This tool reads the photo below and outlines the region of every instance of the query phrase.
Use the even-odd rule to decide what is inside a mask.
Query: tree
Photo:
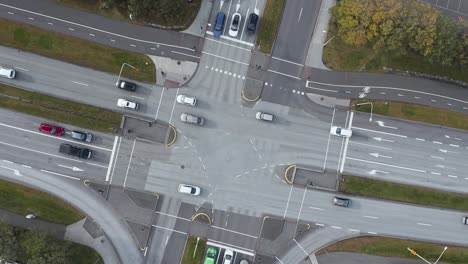
[[[19,246],[15,231],[13,227],[0,222],[0,258],[3,259],[16,259]]]
[[[66,263],[66,254],[64,246],[58,242],[51,239],[42,233],[25,231],[22,235],[21,247],[28,256],[28,264],[37,264],[60,263]]]

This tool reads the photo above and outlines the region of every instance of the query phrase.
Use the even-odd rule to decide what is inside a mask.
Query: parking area
[[[206,244],[206,248],[204,257],[202,263],[225,264],[249,264],[253,263],[254,255],[253,253],[236,248],[234,248],[209,240]],[[215,262],[209,262],[211,261],[206,259],[211,257],[214,258]]]

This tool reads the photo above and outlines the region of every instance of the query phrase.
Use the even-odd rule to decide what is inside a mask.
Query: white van
[[[15,70],[7,68],[0,67],[0,77],[8,78],[11,79],[15,78],[16,73]]]
[[[256,115],[256,119],[260,120],[269,121],[273,121],[274,117],[273,115],[267,113],[261,112],[257,112]]]

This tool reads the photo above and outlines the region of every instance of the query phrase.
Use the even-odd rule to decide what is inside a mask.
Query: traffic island
[[[289,184],[293,184],[294,180],[294,177],[296,173],[296,165],[292,164],[287,167],[284,172],[284,177],[285,181]]]
[[[84,182],[83,180],[83,184],[89,187],[95,191],[99,194],[105,199],[106,199],[109,190],[109,186],[108,184],[93,182],[89,180],[85,180]]]
[[[289,245],[292,239],[294,239],[297,232],[297,221],[285,219],[281,217],[266,216],[264,217],[262,227],[259,238],[257,241],[256,248],[257,255],[260,254],[266,256],[280,256]],[[257,262],[260,263],[268,263],[266,262]]]
[[[297,226],[296,233],[294,237],[296,239],[300,238],[302,235],[307,233],[311,231],[312,229],[312,225],[310,223],[300,222],[299,222]]]
[[[177,137],[177,132],[176,128],[172,125],[169,124],[168,130],[166,138],[166,142],[165,147],[168,148],[172,146],[176,141]]]
[[[248,78],[247,78],[244,84],[244,86],[241,92],[241,96],[244,103],[249,104],[254,103],[260,99],[264,84],[263,81],[259,81],[254,79]]]
[[[128,221],[126,221],[133,233],[138,243],[140,250],[144,250],[146,246],[150,234],[151,226],[146,224],[143,224],[126,220]]]

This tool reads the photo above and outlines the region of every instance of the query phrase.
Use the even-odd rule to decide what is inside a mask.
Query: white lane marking
[[[436,156],[429,156],[432,158],[438,159],[445,160],[445,158]]]
[[[135,137],[134,141],[130,155],[130,156],[126,172],[124,181],[123,185],[124,189],[126,187],[126,183],[128,176],[129,171],[133,157],[134,150],[136,142],[136,138]]]
[[[229,249],[229,247],[230,247],[236,251],[250,256],[254,256],[254,251],[250,249],[242,247],[241,247],[227,243],[218,241],[217,240],[209,239],[206,244],[209,245],[216,246],[222,248]]]
[[[458,178],[458,176],[452,175],[448,175],[448,177],[454,178]]]
[[[48,24],[51,25],[55,25],[51,22],[46,23]]]
[[[311,209],[318,210],[325,210],[322,208],[314,207],[310,206],[309,208]]]
[[[39,153],[45,155],[54,157],[58,158],[72,161],[76,162],[83,163],[98,167],[107,168],[107,166],[105,166],[93,163],[87,162],[81,160],[73,159],[52,154],[36,150],[23,147],[16,145],[15,145],[0,141],[0,145],[1,144],[25,150],[32,152]]]
[[[14,68],[25,71],[29,71],[29,69],[18,67],[15,66]]]
[[[27,18],[30,20],[34,20],[34,18],[30,17]]]
[[[360,232],[360,230],[354,229],[347,229],[350,231],[356,232]]]
[[[272,56],[272,58],[278,60],[292,64],[294,64],[302,67],[303,66],[305,65],[298,63],[291,61],[279,58],[280,57],[276,57]]]
[[[375,137],[372,139],[374,139],[380,142],[380,141],[387,142],[391,142],[391,143],[395,142],[395,141],[384,139],[380,137]]]
[[[275,255],[276,260],[277,260],[282,264],[284,264],[284,262],[283,262],[276,256]],[[236,254],[236,256],[237,256],[237,255]]]
[[[431,174],[436,175],[441,175],[441,173],[435,172],[430,172]]]
[[[370,155],[375,157],[378,158],[380,157],[385,158],[391,159],[393,157],[389,156],[382,155],[378,153],[369,153]]]
[[[75,143],[77,143],[77,141],[64,138],[47,134],[39,132],[26,129],[9,125],[2,123],[0,123],[0,126],[2,126],[18,130],[34,134],[47,137],[52,138],[59,140],[64,141]],[[92,145],[91,144],[81,143],[80,141],[80,145],[83,145],[92,148],[108,151],[111,151],[111,149],[109,149]]]
[[[203,51],[202,52],[202,53],[207,55],[219,58],[233,62],[241,64],[246,65],[248,66],[249,64],[244,62],[231,59],[221,56],[210,53]]]
[[[439,151],[443,153],[447,153],[460,154],[459,152],[451,151],[443,149],[439,149]]]
[[[14,162],[7,160],[2,160],[7,163],[13,164]]]
[[[118,141],[119,137],[115,135],[114,142],[111,154],[106,175],[105,182],[108,182],[109,180],[112,167],[115,156]]]
[[[267,71],[281,75],[285,76],[299,80],[301,80],[301,78],[291,75],[276,71],[269,69]]]
[[[379,89],[398,90],[403,91],[410,92],[427,95],[437,97],[451,100],[463,103],[468,104],[468,101],[464,101],[459,99],[441,95],[425,92],[417,91],[401,88],[392,87],[378,86],[372,86],[373,89]],[[317,82],[313,82],[317,84],[324,85],[338,87],[348,87],[359,88],[364,87],[366,86],[360,85],[359,86],[353,85],[345,85],[333,84]],[[437,101],[435,100],[431,100],[435,102]]]
[[[377,235],[377,232],[366,232],[369,234]]]
[[[129,44],[129,46],[133,47],[137,47],[136,46],[135,44]]]
[[[169,122],[167,123],[171,124],[172,119],[176,103],[176,101],[179,91],[180,88],[177,88],[176,95],[174,99],[172,110],[170,116]]]
[[[244,25],[241,31],[240,41],[241,40],[242,40],[244,32],[245,32],[245,30],[247,23],[244,23]],[[250,8],[248,8],[245,14],[245,18],[247,18],[250,10]]]
[[[343,173],[345,163],[347,155],[347,151],[349,144],[349,137],[346,137],[345,142],[343,153],[341,161],[340,169],[340,173]],[[352,127],[353,118],[354,116],[354,112],[350,112],[350,117],[348,125],[348,128],[351,129]]]
[[[229,46],[243,50],[250,52],[253,50],[250,49],[241,47],[231,44],[219,41],[215,39],[209,38],[205,38],[205,40],[216,42],[220,44]]]
[[[367,163],[375,164],[385,166],[401,169],[403,169],[418,172],[425,173],[428,171],[423,170],[406,167],[389,164],[378,162],[371,161],[360,159],[349,157],[347,158],[355,161],[359,161]]]
[[[259,237],[257,236],[248,234],[232,230],[224,228],[217,226],[212,225],[211,227],[225,231],[240,235],[249,237],[257,239]]]
[[[8,14],[13,15],[15,14],[12,12],[8,12]]]
[[[454,144],[449,144],[449,146],[458,148],[459,147],[461,146]]]
[[[74,31],[76,29],[71,28],[67,28],[71,31]]]
[[[342,229],[342,227],[336,226],[331,226],[331,228],[338,229]]]
[[[355,129],[371,132],[383,134],[397,137],[406,138],[407,138],[407,136],[398,134],[391,133],[380,131],[373,130],[359,127],[353,127],[353,129]]]
[[[167,89],[163,87],[161,90],[160,98],[157,109],[155,116],[155,120],[157,120],[160,108],[162,101],[162,99],[164,94],[164,90]]]
[[[115,167],[116,162],[114,162],[114,165],[112,169],[112,172],[111,172],[109,184],[111,185],[112,183],[112,181],[114,173],[116,166]],[[116,154],[117,158],[119,153],[122,140],[122,137],[120,137],[117,150]]]
[[[370,173],[368,174],[374,175],[379,172],[380,173],[388,174],[390,172],[378,170],[373,169],[367,173]]]
[[[442,142],[436,141],[432,141],[432,143],[437,144],[444,144]]]
[[[378,125],[382,127],[394,129],[399,129],[396,127],[390,126],[386,126],[384,122],[382,121],[375,121]]]
[[[94,37],[95,35],[96,34],[89,33],[89,37],[90,36]]]
[[[133,96],[129,96],[131,97],[142,100],[146,99],[145,98],[132,95]]]
[[[425,226],[433,226],[431,224],[425,223],[417,223],[418,225]]]
[[[462,141],[462,139],[460,138],[454,138],[455,140]]]
[[[299,22],[302,14],[303,8],[301,8],[298,19],[298,23]]]
[[[326,226],[323,224],[319,223],[315,223],[316,226]]]
[[[286,216],[289,205],[290,200],[292,192],[293,186],[292,184],[291,184],[289,193],[287,201],[287,203],[284,213],[283,218],[287,217]]]
[[[219,37],[221,39],[230,40],[230,41],[245,45],[251,47],[255,46],[254,45],[254,44],[249,42],[240,40],[226,36],[224,34]],[[209,35],[213,36],[213,32],[209,31],[206,31],[206,34]],[[225,28],[227,28],[226,26]]]
[[[83,83],[79,82],[73,81],[72,82],[79,85],[88,86],[88,84]]]
[[[331,90],[319,88],[311,87],[306,86],[306,88],[316,90],[324,91],[329,92],[333,92],[337,93],[338,91],[335,90]]]
[[[154,225],[152,225],[153,227],[158,228],[169,231],[179,233],[185,235],[187,235],[187,233],[173,229],[168,228],[160,226]]]
[[[33,167],[26,165],[21,165],[22,167],[29,168],[29,169]]]
[[[12,171],[13,172],[15,176],[23,176],[20,172],[19,170],[11,168],[4,166],[0,166],[0,168],[1,168]]]
[[[366,216],[362,216],[365,218],[376,219],[380,218],[378,217],[365,215]]]
[[[116,40],[112,39],[109,40],[112,42],[116,42]]]
[[[305,250],[293,237],[293,240],[305,254],[307,256],[309,256],[309,253],[306,251]]]
[[[393,150],[390,148],[384,147],[372,145],[364,143],[361,143],[353,141],[349,141],[349,143],[360,145],[363,145],[376,148],[387,150]]]
[[[80,178],[79,178],[67,175],[54,172],[46,170],[41,169],[41,171],[47,173],[52,174],[54,175],[63,177],[75,180],[78,180],[79,182]]]
[[[425,141],[425,139],[419,138],[415,138],[416,140],[421,141]]]
[[[59,164],[57,166],[69,169],[76,172],[77,171],[81,172],[85,170],[79,168],[75,166],[67,166]]]

